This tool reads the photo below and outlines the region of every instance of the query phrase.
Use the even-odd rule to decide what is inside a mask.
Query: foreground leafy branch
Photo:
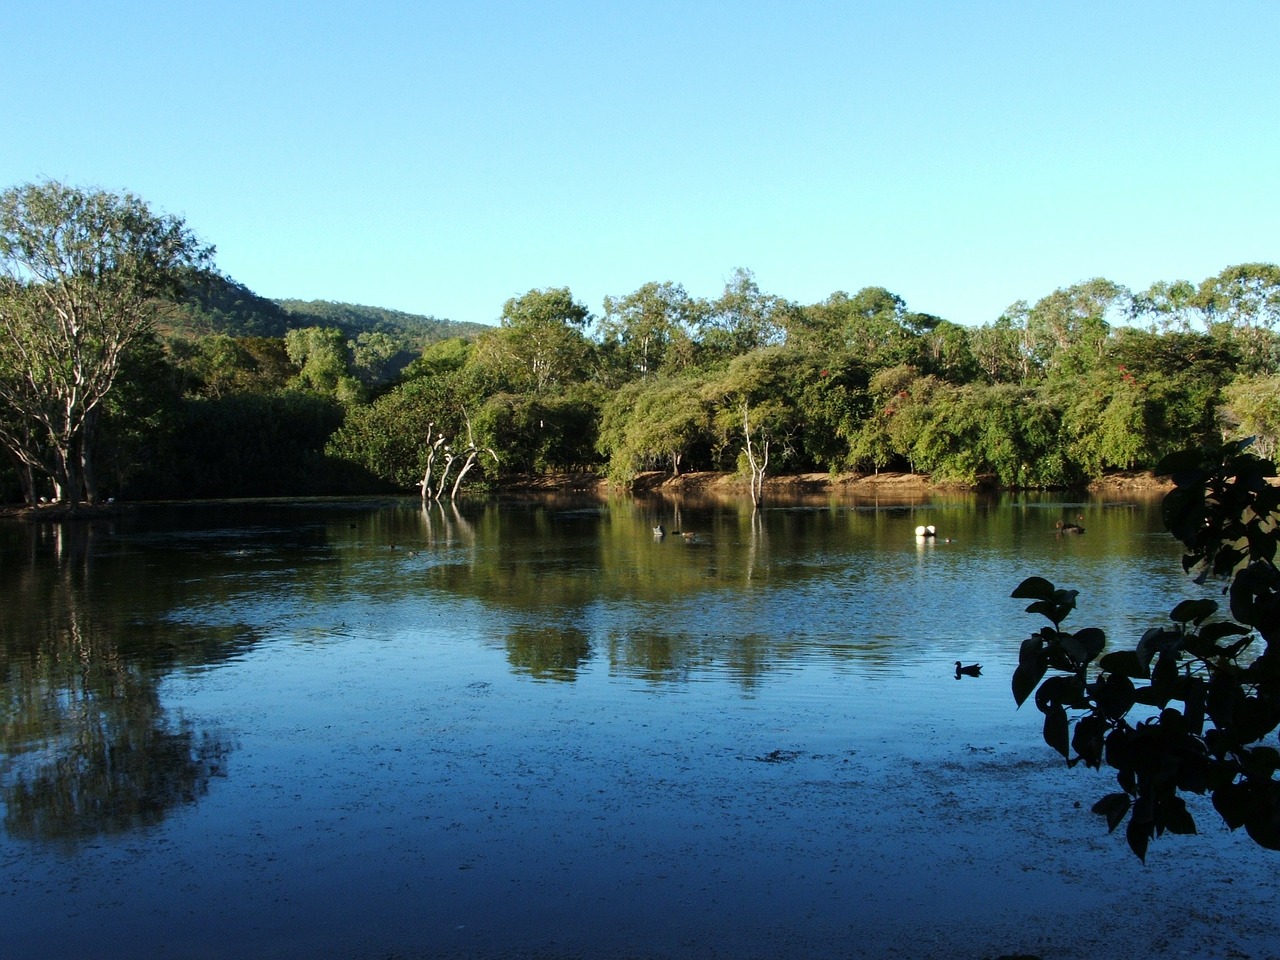
[[[1209,597],[1181,602],[1169,613],[1170,624],[1146,630],[1134,649],[1108,652],[1106,634],[1094,627],[1069,632],[1061,626],[1076,606],[1078,591],[1062,589],[1041,577],[1028,577],[1011,596],[1032,601],[1026,611],[1046,617],[1051,623],[1023,641],[1011,688],[1019,707],[1031,696],[1044,717],[1044,739],[1072,765],[1114,768],[1120,790],[1102,797],[1093,807],[1113,831],[1127,819],[1126,836],[1131,850],[1144,861],[1150,841],[1166,832],[1188,834],[1197,831],[1184,794],[1210,795],[1214,808],[1231,830],[1243,827],[1256,844],[1280,851],[1280,751],[1272,743],[1280,718],[1280,616],[1280,575],[1274,558],[1280,537],[1280,492],[1274,463],[1248,453],[1246,441],[1232,445],[1208,461],[1199,453],[1176,454],[1162,462],[1158,472],[1171,475],[1176,485],[1161,505],[1166,528],[1186,547],[1182,565],[1197,583],[1222,582],[1232,619],[1215,619],[1220,604]]]

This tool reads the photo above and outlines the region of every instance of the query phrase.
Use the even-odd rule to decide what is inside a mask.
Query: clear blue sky
[[[716,296],[736,266],[752,269],[762,289],[805,304],[870,285],[889,287],[913,308],[971,325],[993,321],[1007,305],[1098,275],[1141,290],[1156,280],[1203,279],[1236,262],[1280,260],[1280,2],[1216,2],[922,2],[666,2],[396,2],[47,0],[8,5],[0,41],[0,188],[45,178],[135,193],[217,246],[219,268],[261,295],[364,303],[463,321],[495,322],[506,299],[535,287],[568,286],[591,310],[652,280],[681,282],[693,295]]]

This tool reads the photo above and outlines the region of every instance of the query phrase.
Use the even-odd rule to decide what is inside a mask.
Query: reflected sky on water
[[[969,956],[1015,951],[1022,918],[1040,914],[1038,937],[1070,936],[1072,910],[1102,908],[1109,891],[1065,879],[1075,859],[1053,866],[1062,837],[1128,882],[1154,879],[1074,801],[1111,790],[1106,774],[1066,773],[1041,741],[1038,714],[1014,711],[1008,685],[1022,637],[1043,625],[1008,594],[1031,573],[1082,591],[1069,627],[1100,626],[1123,647],[1194,590],[1177,569],[1178,547],[1162,530],[1156,504],[960,496],[907,505],[831,501],[769,508],[633,500],[427,507],[408,500],[142,507],[115,518],[65,527],[11,524],[0,530],[4,582],[1,921],[22,956],[656,956],[877,956],[901,942],[907,917],[924,931],[915,956],[946,955],[960,937]],[[1229,875],[1257,853],[1226,834],[1196,848],[1200,871]],[[983,663],[983,677],[954,680],[955,660]],[[1081,518],[1086,536],[1059,538],[1053,522]],[[973,897],[1006,917],[999,923],[974,919]],[[922,543],[912,531],[932,523],[939,538]],[[1061,904],[1047,921],[1037,897]]]

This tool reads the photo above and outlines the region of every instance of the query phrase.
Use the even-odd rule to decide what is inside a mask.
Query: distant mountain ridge
[[[385,332],[390,335],[407,337],[418,346],[455,337],[471,338],[491,328],[484,324],[454,321],[373,306],[318,300],[279,299],[274,301],[293,319],[293,326],[315,326],[336,327],[350,333],[358,333],[367,330]]]
[[[365,331],[384,332],[400,342],[418,348],[437,341],[458,337],[469,339],[490,328],[483,324],[453,321],[378,307],[318,300],[267,299],[228,277],[206,274],[191,278],[187,293],[161,320],[159,325],[164,332],[194,336],[221,334],[238,337],[283,337],[288,330],[316,326],[337,328],[352,338]]]

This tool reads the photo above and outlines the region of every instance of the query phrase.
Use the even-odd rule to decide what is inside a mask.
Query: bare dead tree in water
[[[442,499],[451,474],[457,464],[457,473],[449,493],[449,500],[455,500],[463,480],[476,463],[482,453],[488,453],[496,463],[500,461],[496,453],[490,448],[480,448],[476,445],[470,419],[464,408],[462,412],[467,434],[467,446],[460,450],[454,450],[452,445],[448,444],[443,433],[438,434],[434,440],[430,440],[435,424],[429,424],[428,431],[429,447],[424,477],[420,483],[423,501],[430,499],[438,501]],[[434,490],[431,485],[436,456],[443,453],[443,467]]]
[[[761,437],[759,454],[757,454],[752,437],[748,403],[744,400],[742,405],[743,419],[743,429],[745,441],[745,450],[751,471],[751,494],[754,507],[758,508],[762,502],[764,478],[767,470],[770,444],[766,435]]]
[[[443,433],[438,434],[433,441],[432,436],[436,423],[430,422],[427,429],[428,449],[426,466],[423,478],[419,483],[422,499],[425,501],[437,498],[432,496],[431,484],[434,465],[437,454],[446,439]]]

